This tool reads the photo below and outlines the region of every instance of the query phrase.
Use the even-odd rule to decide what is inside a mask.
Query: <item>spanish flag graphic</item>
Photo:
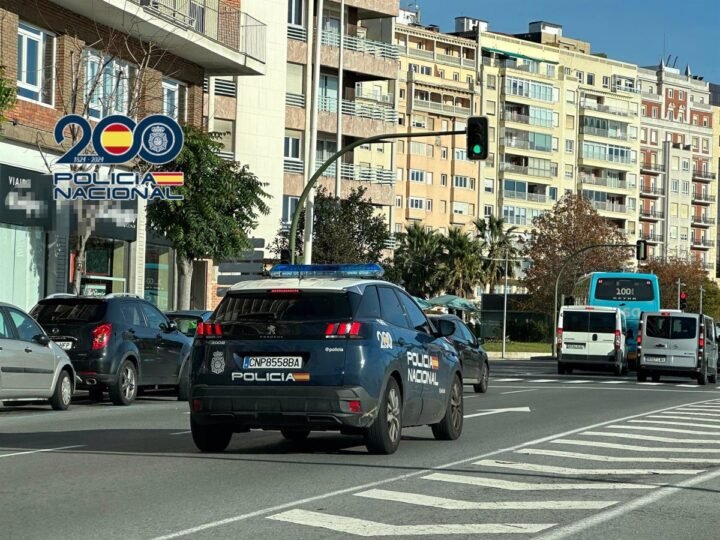
[[[437,370],[439,367],[439,361],[437,356],[431,355],[431,362],[432,368],[433,370]]]
[[[133,132],[126,126],[119,123],[112,123],[101,133],[101,142],[102,146],[109,154],[116,155],[121,155],[129,150],[133,143]]]
[[[309,382],[310,378],[310,374],[308,373],[303,373],[299,372],[297,373],[292,373],[292,375],[296,382]]]
[[[184,182],[184,173],[180,172],[153,172],[152,175],[153,179],[158,186],[183,186]]]

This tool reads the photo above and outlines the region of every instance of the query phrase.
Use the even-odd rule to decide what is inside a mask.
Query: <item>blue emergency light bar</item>
[[[370,278],[379,278],[383,276],[384,270],[380,265],[372,263],[365,264],[319,264],[315,265],[279,264],[273,267],[270,271],[270,278],[293,278],[316,277],[347,277]]]

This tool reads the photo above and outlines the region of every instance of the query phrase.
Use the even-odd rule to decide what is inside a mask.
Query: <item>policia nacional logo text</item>
[[[436,355],[420,354],[413,352],[407,352],[408,372],[408,378],[409,382],[435,386],[439,386],[437,378],[437,372],[439,365],[438,357]]]

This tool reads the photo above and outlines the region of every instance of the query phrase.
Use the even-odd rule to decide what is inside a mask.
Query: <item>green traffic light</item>
[[[482,152],[482,148],[481,145],[477,144],[475,144],[472,149],[475,154],[479,154]]]

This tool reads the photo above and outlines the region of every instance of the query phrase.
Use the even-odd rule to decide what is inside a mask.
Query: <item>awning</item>
[[[544,59],[540,59],[531,57],[518,53],[511,52],[487,47],[482,47],[482,51],[490,52],[511,57],[540,62],[557,65],[560,63]]]
[[[416,297],[412,297],[422,310],[426,310],[432,307],[432,304],[426,300]]]
[[[463,311],[478,311],[477,307],[469,301],[454,295],[443,295],[429,300],[429,304],[436,306],[440,306]]]

